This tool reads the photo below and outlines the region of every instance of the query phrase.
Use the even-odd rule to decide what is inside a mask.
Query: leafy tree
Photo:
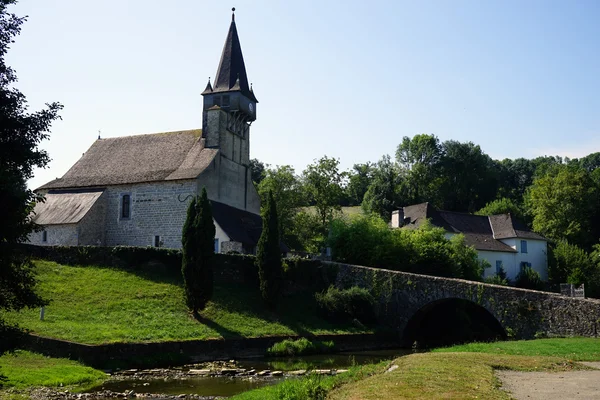
[[[259,185],[264,178],[265,176],[265,171],[266,167],[264,163],[263,163],[257,159],[252,159],[251,158],[249,167],[251,172],[251,178],[253,182],[255,185]]]
[[[523,197],[528,187],[532,184],[536,170],[536,164],[531,160],[521,158],[513,160],[509,159],[505,159],[500,162],[495,162],[499,182],[499,186],[497,194],[498,198],[507,198],[520,207],[523,202]]]
[[[266,304],[270,307],[275,307],[282,288],[283,272],[282,268],[280,242],[278,230],[277,209],[273,194],[270,190],[267,199],[267,203],[263,210],[262,218],[263,222],[262,232],[259,240],[256,260],[258,269],[261,295]]]
[[[524,214],[521,208],[510,199],[508,198],[500,198],[486,204],[486,206],[479,210],[475,212],[476,215],[491,216],[489,215],[507,214],[509,213],[522,222],[526,221]]]
[[[479,146],[471,142],[463,143],[451,140],[443,143],[442,172],[444,181],[441,190],[441,197],[444,203],[442,208],[449,211],[465,211],[472,212],[481,208],[496,197],[497,187],[497,171],[494,163],[488,155],[483,152]]]
[[[374,213],[378,215],[386,221],[390,220],[392,211],[398,209],[403,203],[403,181],[400,175],[397,167],[392,161],[389,155],[386,155],[378,162],[374,168],[372,181],[364,197],[362,204],[363,210],[367,213]]]
[[[264,178],[258,186],[258,191],[263,205],[268,204],[268,197],[271,192],[277,205],[277,210],[279,225],[279,232],[283,240],[287,243],[292,243],[296,240],[293,236],[294,219],[304,201],[300,179],[295,174],[293,167],[286,165],[266,169],[264,173]]]
[[[440,164],[443,155],[443,151],[438,139],[435,135],[420,134],[412,138],[404,137],[402,142],[398,147],[396,153],[396,159],[406,180],[406,193],[408,197],[408,202],[414,204],[428,201],[434,203],[438,195],[438,187],[441,181],[439,178]]]
[[[28,189],[26,183],[33,175],[33,168],[44,168],[50,160],[46,151],[37,148],[41,141],[48,138],[52,122],[58,118],[62,106],[58,103],[47,104],[45,109],[29,114],[25,95],[13,86],[17,81],[16,72],[6,64],[5,58],[10,45],[18,34],[25,19],[8,12],[7,7],[16,3],[16,0],[0,0],[0,205],[3,215],[0,225],[0,310],[8,311],[43,306],[45,303],[35,291],[35,281],[32,262],[17,250],[17,244],[26,240],[29,234],[37,228],[30,217],[35,201],[41,201],[42,197]],[[18,335],[15,327],[8,325],[0,316],[0,354],[13,346]]]
[[[509,280],[505,271],[504,268],[500,268],[500,269],[497,274],[494,275],[484,279],[485,283],[500,285],[505,286],[509,286],[510,284],[510,280]]]
[[[321,232],[324,236],[328,229],[329,224],[333,217],[336,211],[341,211],[340,201],[343,196],[343,190],[342,186],[345,177],[345,173],[339,171],[339,160],[325,156],[306,167],[303,173],[303,179],[304,189],[310,203],[314,205],[321,224]]]
[[[368,162],[364,164],[354,164],[353,169],[348,174],[348,183],[346,190],[349,200],[349,205],[361,205],[365,194],[373,178],[374,166],[372,163]]]
[[[595,245],[595,251],[590,254],[583,249],[576,245],[570,244],[566,240],[561,240],[552,248],[549,263],[549,267],[548,271],[550,283],[556,284],[565,283],[571,283],[575,285],[585,284],[587,296],[594,297],[600,296],[599,288],[600,280],[600,265],[598,255],[599,245]]]
[[[565,239],[571,243],[588,248],[598,240],[598,210],[599,189],[587,171],[578,167],[558,166],[545,175],[535,179],[533,184],[527,192],[526,201],[527,208],[533,219],[533,226],[534,230],[553,240]]]
[[[318,215],[301,209],[293,218],[291,234],[288,238],[286,245],[295,250],[300,250],[315,254],[321,252],[326,246],[326,238],[320,233],[322,228]]]
[[[182,273],[184,281],[186,305],[194,314],[203,309],[212,296],[213,292],[213,269],[215,228],[210,204],[204,187],[200,196],[193,199],[188,208],[187,217],[183,227],[182,238],[183,255],[182,260]]]

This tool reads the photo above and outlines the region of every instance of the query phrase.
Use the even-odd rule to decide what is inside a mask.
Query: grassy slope
[[[498,389],[499,383],[494,374],[494,369],[509,369],[529,371],[534,370],[556,371],[573,369],[577,367],[559,358],[518,356],[466,353],[429,353],[427,354],[415,354],[398,359],[394,362],[400,367],[388,373],[378,374],[357,382],[342,386],[332,392],[328,398],[335,400],[360,399],[364,400],[395,399],[462,399],[471,398],[494,399],[511,399],[507,393]]]
[[[83,389],[99,384],[107,378],[106,374],[102,372],[89,367],[84,366],[77,362],[66,359],[52,358],[47,357],[37,354],[24,351],[17,351],[13,354],[6,354],[0,357],[0,373],[8,379],[3,383],[6,387],[20,389],[35,386],[47,386],[51,387],[79,385],[84,385]]]
[[[551,339],[542,339],[526,341],[510,341],[487,343],[473,343],[432,350],[435,352],[470,352],[513,355],[542,356],[549,356],[560,357],[576,361],[595,361],[600,360],[600,339],[590,338],[555,338]]]
[[[374,399],[459,399],[472,398],[495,399],[510,399],[509,395],[498,388],[499,383],[493,371],[497,369],[506,369],[528,371],[561,371],[584,368],[580,365],[573,364],[572,360],[600,360],[600,339],[579,338],[567,339],[543,339],[537,340],[471,344],[435,350],[430,353],[415,354],[397,359],[392,362],[354,368],[349,375],[343,374],[339,376],[323,378],[315,383],[315,378],[287,382],[283,385],[257,389],[233,398],[237,400],[263,400],[285,398],[296,399],[305,398],[306,389],[318,384],[329,392],[327,399],[336,400]],[[388,373],[382,373],[393,363],[399,367]]]
[[[71,267],[45,261],[36,261],[40,293],[52,303],[46,307],[44,321],[39,321],[39,310],[32,310],[8,315],[7,319],[33,331],[39,335],[93,344],[111,342],[125,342],[247,337],[275,335],[290,335],[307,333],[345,333],[362,331],[351,326],[333,325],[316,317],[310,295],[300,294],[283,299],[276,313],[265,311],[258,290],[237,284],[216,287],[213,300],[201,314],[203,319],[199,322],[192,318],[185,307],[180,279],[157,274],[151,275],[97,267]]]

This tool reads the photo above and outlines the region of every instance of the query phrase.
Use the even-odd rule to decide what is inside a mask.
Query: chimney
[[[398,209],[400,210],[396,210],[392,212],[391,227],[392,228],[399,228],[403,226],[404,220],[404,213],[403,208]]]

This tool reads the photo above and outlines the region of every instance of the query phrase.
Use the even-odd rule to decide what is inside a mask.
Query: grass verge
[[[270,356],[280,357],[285,356],[294,356],[329,353],[335,350],[335,346],[333,341],[311,341],[305,338],[295,340],[287,339],[276,343],[267,350],[267,355]]]
[[[578,361],[596,361],[600,360],[600,339],[594,338],[553,338],[551,339],[544,339],[496,342],[486,343],[472,343],[444,348],[439,348],[431,351],[436,352],[470,352],[494,354],[538,356],[562,357],[569,360]]]
[[[6,354],[0,357],[0,374],[6,377],[6,380],[2,382],[3,386],[7,388],[22,389],[41,386],[50,387],[73,387],[78,386],[80,390],[84,390],[88,388],[99,384],[108,378],[104,372],[83,365],[77,362],[71,360],[58,358],[52,358],[37,354],[25,351],[17,351],[13,353]]]
[[[264,387],[239,394],[230,398],[230,400],[278,400],[282,399],[291,400],[309,400],[324,399],[327,393],[335,388],[348,383],[362,380],[374,375],[383,373],[390,361],[385,361],[380,363],[350,368],[348,372],[336,376],[310,375],[303,378],[295,379],[288,379],[277,385]]]
[[[258,289],[238,284],[216,285],[213,298],[197,320],[190,315],[184,303],[181,277],[157,273],[131,272],[108,268],[89,266],[66,266],[46,261],[36,261],[40,295],[52,302],[46,307],[44,321],[39,320],[39,311],[33,310],[7,314],[6,319],[39,335],[90,344],[117,342],[140,342],[221,338],[233,338],[290,335],[364,333],[372,330],[347,323],[333,324],[318,317],[313,297],[301,292],[282,299],[275,313],[264,308]]]

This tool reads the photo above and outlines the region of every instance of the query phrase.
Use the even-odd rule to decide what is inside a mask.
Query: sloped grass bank
[[[6,388],[22,389],[41,386],[52,387],[69,387],[72,391],[74,386],[79,386],[79,390],[86,390],[87,388],[95,386],[107,379],[107,375],[103,372],[83,365],[77,362],[71,360],[58,358],[52,358],[37,354],[25,351],[17,351],[10,354],[6,354],[0,357],[0,374],[7,378],[1,384]]]
[[[561,357],[569,360],[578,361],[600,361],[600,339],[596,338],[552,338],[547,339],[508,341],[485,343],[472,343],[444,348],[433,349],[433,352],[470,352],[494,354],[538,356],[544,356]]]
[[[371,330],[347,324],[332,324],[318,317],[312,295],[300,293],[282,299],[276,311],[272,312],[265,309],[257,289],[243,284],[221,284],[216,286],[213,299],[197,320],[190,315],[184,303],[181,277],[155,271],[146,273],[91,266],[68,266],[46,261],[36,261],[40,294],[52,302],[46,307],[44,320],[40,321],[38,309],[7,315],[7,320],[16,323],[38,335],[89,344],[97,344],[119,342],[144,342],[220,338],[236,338],[287,335],[367,333]]]

